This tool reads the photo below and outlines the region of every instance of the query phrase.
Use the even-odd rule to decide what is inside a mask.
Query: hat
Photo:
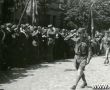
[[[34,25],[34,29],[37,29],[36,25],[35,27]]]
[[[33,28],[35,27],[31,26],[29,27],[30,31],[33,31],[35,29]]]
[[[76,29],[72,30],[71,29],[70,33],[75,33],[76,31]]]
[[[29,23],[24,24],[27,26],[29,26]]]
[[[18,26],[16,25],[14,25],[10,28],[14,29]]]
[[[14,28],[14,31],[17,31],[18,29],[19,28]]]
[[[6,23],[7,28],[8,27],[11,27],[13,25],[10,23]]]
[[[6,27],[3,25],[1,25],[1,29],[4,29]]]
[[[63,29],[62,29],[63,32],[67,30]]]
[[[41,29],[41,26],[38,26],[38,29]]]
[[[78,33],[83,33],[85,30],[85,28],[79,28],[78,31]]]
[[[47,26],[49,27],[48,28],[52,27],[52,24],[51,24]]]

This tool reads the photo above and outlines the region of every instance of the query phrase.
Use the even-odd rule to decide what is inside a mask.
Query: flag
[[[38,8],[37,3],[39,3],[35,0],[30,0],[27,7],[26,11],[27,15],[32,17],[32,23],[35,23],[36,21],[36,20],[35,16],[39,14],[38,13],[37,6]]]
[[[26,12],[27,15],[31,16],[31,6],[32,8],[31,4],[32,6],[32,1],[30,0],[27,7]]]
[[[35,4],[34,5],[34,11],[37,16],[38,14],[38,1],[34,0]]]
[[[89,16],[88,25],[88,31],[87,29],[88,34],[92,37],[94,36],[94,23],[93,16],[93,12],[92,8],[93,4],[92,3]]]
[[[35,0],[32,0],[32,24],[36,22],[35,15]]]

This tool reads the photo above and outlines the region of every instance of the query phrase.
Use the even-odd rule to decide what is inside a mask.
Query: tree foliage
[[[90,22],[90,12],[92,8],[93,15],[94,25],[95,29],[108,29],[110,25],[110,0],[72,0],[72,1],[71,5],[67,7],[66,17],[65,19],[67,22],[70,21],[74,22],[78,27],[88,27]],[[91,8],[92,3],[93,5]]]

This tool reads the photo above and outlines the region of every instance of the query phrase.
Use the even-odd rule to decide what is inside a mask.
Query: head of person
[[[11,28],[12,26],[12,24],[10,23],[6,23],[6,27]]]
[[[49,29],[53,28],[53,26],[51,23],[49,26],[48,24],[48,28],[51,28]]]
[[[108,32],[105,32],[105,37],[108,37]]]
[[[78,31],[78,35],[81,39],[82,38],[85,36],[85,28],[79,28]]]
[[[76,32],[76,29],[72,30],[71,29],[70,33],[73,34]]]
[[[1,29],[5,29],[5,25],[1,25],[0,27]]]

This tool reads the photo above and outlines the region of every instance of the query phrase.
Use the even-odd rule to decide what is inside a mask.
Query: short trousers
[[[78,71],[79,67],[80,69],[85,70],[86,62],[87,61],[86,58],[77,58],[75,62],[75,66]]]

